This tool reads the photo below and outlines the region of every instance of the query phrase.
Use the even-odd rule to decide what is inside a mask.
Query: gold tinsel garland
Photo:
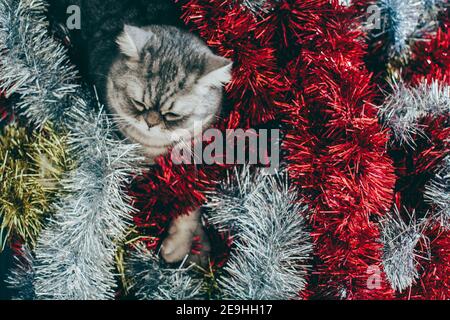
[[[0,136],[0,253],[11,238],[15,238],[33,247],[46,219],[52,211],[52,204],[61,191],[59,183],[64,173],[68,171],[72,165],[67,152],[67,136],[59,136],[49,124],[43,130],[30,132],[16,124],[11,124],[4,128]]]

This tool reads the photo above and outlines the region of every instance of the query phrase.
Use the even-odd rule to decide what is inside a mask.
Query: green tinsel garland
[[[72,165],[67,153],[67,137],[57,135],[51,126],[47,125],[43,130],[30,132],[16,124],[12,124],[4,128],[4,132],[0,136],[0,253],[4,248],[10,237],[16,237],[25,243],[33,247],[51,209],[53,201],[60,191],[58,184],[63,175]]]

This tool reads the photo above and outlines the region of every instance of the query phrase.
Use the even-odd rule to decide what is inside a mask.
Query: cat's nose
[[[161,117],[159,113],[160,112],[153,111],[149,111],[146,116],[145,119],[146,122],[149,128],[151,128],[157,125],[161,122]]]

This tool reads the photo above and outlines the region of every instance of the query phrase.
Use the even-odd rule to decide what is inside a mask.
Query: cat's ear
[[[232,75],[232,61],[223,57],[212,54],[208,54],[205,64],[204,72],[201,78],[200,77],[199,83],[210,86],[215,87],[220,87],[226,84],[231,81]]]
[[[125,25],[123,32],[119,36],[116,41],[122,53],[128,57],[134,59],[139,59],[140,53],[147,43],[152,37],[154,33],[147,31],[140,28],[128,25]]]

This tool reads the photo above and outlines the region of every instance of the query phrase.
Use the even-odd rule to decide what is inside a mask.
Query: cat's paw
[[[203,265],[206,263],[210,252],[210,245],[206,234],[200,221],[200,210],[197,210],[186,216],[179,217],[173,221],[169,229],[169,235],[163,242],[161,248],[161,257],[168,263],[174,263],[183,261],[189,255],[188,261]],[[191,255],[192,244],[195,237],[197,237],[200,247],[199,254],[195,254]]]

